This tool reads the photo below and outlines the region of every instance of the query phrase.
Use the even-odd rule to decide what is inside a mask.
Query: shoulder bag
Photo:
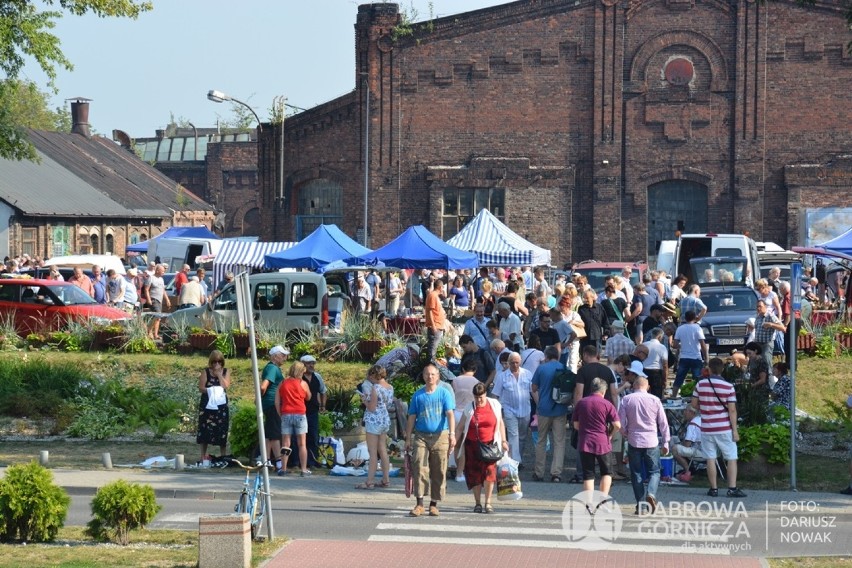
[[[483,443],[480,439],[478,442],[478,456],[480,460],[486,463],[495,463],[501,459],[503,455],[502,449],[494,439],[491,443]],[[472,402],[473,416],[477,433],[479,433],[478,418],[476,415],[476,404]]]

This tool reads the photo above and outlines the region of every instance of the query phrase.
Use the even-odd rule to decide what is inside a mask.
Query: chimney
[[[88,121],[89,113],[89,102],[92,100],[82,97],[76,97],[71,99],[71,110],[72,128],[71,132],[81,135],[87,138],[91,138],[91,134],[90,125]]]
[[[112,132],[113,140],[119,143],[121,147],[131,151],[131,140],[128,134],[122,130],[114,129]]]

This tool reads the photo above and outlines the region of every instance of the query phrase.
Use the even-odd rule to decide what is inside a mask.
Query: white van
[[[256,322],[284,333],[299,329],[310,329],[321,326],[328,318],[327,300],[324,296],[327,292],[326,280],[323,275],[311,272],[276,272],[272,273],[253,274],[249,276],[250,293],[253,300],[253,314]],[[204,327],[211,322],[215,329],[222,331],[238,327],[237,297],[235,282],[226,286],[213,302],[196,308],[188,308],[176,311],[169,316],[170,321],[183,321],[190,326]]]
[[[755,243],[749,236],[734,234],[722,234],[709,233],[705,234],[686,234],[679,237],[674,255],[673,275],[684,274],[690,283],[697,283],[701,279],[693,274],[689,259],[703,257],[745,257],[747,276],[746,280],[752,287],[755,280],[759,278],[760,270],[757,248]]]
[[[194,271],[198,266],[197,258],[202,257],[211,257],[216,255],[222,247],[223,239],[189,238],[181,237],[165,238],[150,239],[147,257],[149,261],[157,261],[166,266],[166,272],[171,273],[180,271],[183,265],[188,264]]]

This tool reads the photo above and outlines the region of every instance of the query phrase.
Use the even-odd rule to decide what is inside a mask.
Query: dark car
[[[701,299],[707,307],[707,312],[700,322],[710,354],[729,354],[734,350],[743,351],[748,334],[746,321],[756,315],[757,294],[752,288],[742,285],[724,286],[701,285]]]
[[[23,278],[0,278],[0,317],[13,319],[16,330],[21,337],[33,332],[54,331],[62,329],[68,320],[85,321],[96,324],[129,319],[127,312],[97,303],[79,287],[66,282]]]

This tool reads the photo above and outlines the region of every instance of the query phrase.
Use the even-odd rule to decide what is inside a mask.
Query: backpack
[[[555,404],[560,404],[571,405],[573,400],[576,383],[577,375],[566,368],[560,368],[554,375],[551,384],[551,393],[552,399]]]

